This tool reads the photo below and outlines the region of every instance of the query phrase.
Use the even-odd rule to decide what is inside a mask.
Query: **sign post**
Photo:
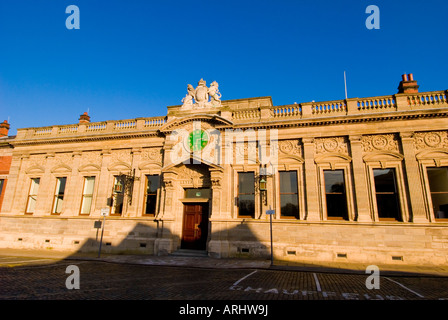
[[[106,216],[110,215],[109,214],[109,208],[102,208],[101,211],[101,215],[103,218],[102,228],[100,242],[98,256],[98,258],[100,258],[101,252],[102,243],[104,230],[105,220]]]
[[[271,210],[271,206],[269,210],[266,210],[266,214],[269,215],[270,219],[270,241],[271,245],[270,252],[271,266],[273,266],[273,244],[272,227],[272,217],[275,213],[275,210]]]

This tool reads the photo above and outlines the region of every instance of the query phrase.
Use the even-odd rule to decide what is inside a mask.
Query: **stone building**
[[[208,87],[202,79],[196,88],[189,85],[182,105],[167,107],[167,116],[92,122],[88,114],[82,114],[77,124],[18,129],[17,136],[0,145],[1,151],[13,157],[7,177],[0,217],[0,247],[52,249],[70,251],[98,251],[98,229],[95,221],[102,219],[101,212],[107,212],[102,249],[109,252],[169,254],[181,249],[199,250],[213,257],[268,257],[270,249],[270,225],[267,210],[274,210],[272,228],[275,259],[318,263],[327,261],[436,265],[447,264],[448,254],[448,91],[420,92],[412,75],[404,75],[395,95],[274,106],[271,97],[222,100],[216,81]]]

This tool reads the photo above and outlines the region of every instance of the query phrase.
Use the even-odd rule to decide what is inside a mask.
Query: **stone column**
[[[211,219],[217,217],[221,216],[222,208],[221,209],[222,189],[222,179],[223,173],[219,170],[210,170],[210,177],[212,188],[211,186],[212,191],[211,208]]]
[[[111,151],[109,149],[105,149],[100,153],[102,154],[101,161],[101,168],[99,176],[97,176],[98,182],[98,190],[95,203],[95,208],[92,209],[90,216],[100,216],[101,207],[102,208],[108,207],[108,198],[112,196],[112,190],[108,184],[109,177],[110,173],[108,169],[108,166],[110,162],[111,155]]]
[[[353,170],[353,176],[354,188],[355,196],[356,220],[360,222],[372,222],[372,216],[370,211],[369,200],[368,194],[369,194],[366,176],[365,167],[362,155],[361,136],[349,136]]]
[[[414,147],[414,143],[413,132],[401,132],[400,135],[402,144],[404,159],[405,170],[406,174],[412,213],[412,221],[414,222],[423,223],[428,222],[428,218],[423,198],[424,190],[419,172],[419,169]]]
[[[132,203],[128,206],[126,214],[131,217],[136,217],[142,215],[141,207],[142,203],[139,201],[140,189],[140,183],[141,175],[140,170],[138,166],[141,160],[141,155],[142,151],[140,147],[132,150],[132,158],[131,171],[130,173],[133,177],[135,173],[135,180],[131,183],[133,184],[132,189]],[[126,197],[125,201],[129,201]]]
[[[72,165],[72,170],[67,182],[64,198],[64,210],[62,215],[67,216],[77,216],[79,213],[81,203],[77,201],[80,199],[80,190],[82,194],[83,181],[80,179],[79,168],[81,156],[81,151],[74,151],[72,157],[73,158]]]
[[[53,202],[54,193],[52,179],[51,169],[54,165],[55,153],[50,153],[45,155],[42,166],[46,169],[40,180],[39,190],[38,193],[36,206],[34,216],[47,215],[51,214]]]
[[[315,149],[314,142],[314,138],[303,138],[302,140],[304,148],[305,172],[305,183],[306,205],[306,220],[316,221],[321,219],[319,209],[319,198],[317,179],[317,171],[314,159]]]

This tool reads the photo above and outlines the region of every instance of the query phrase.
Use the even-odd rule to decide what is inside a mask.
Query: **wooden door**
[[[183,228],[181,248],[185,249],[205,250],[208,232],[208,203],[193,203],[191,204],[184,204],[184,215]]]

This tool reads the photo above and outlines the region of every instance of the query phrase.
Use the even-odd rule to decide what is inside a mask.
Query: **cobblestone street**
[[[369,275],[309,272],[261,269],[212,269],[165,266],[152,266],[89,261],[78,261],[19,258],[30,263],[4,265],[0,269],[0,300],[135,300],[292,300],[436,300],[448,298],[448,278],[444,277],[388,276],[380,276],[380,289],[366,289],[366,280]],[[79,267],[80,288],[69,290],[65,285],[70,273],[65,271],[70,264]]]

